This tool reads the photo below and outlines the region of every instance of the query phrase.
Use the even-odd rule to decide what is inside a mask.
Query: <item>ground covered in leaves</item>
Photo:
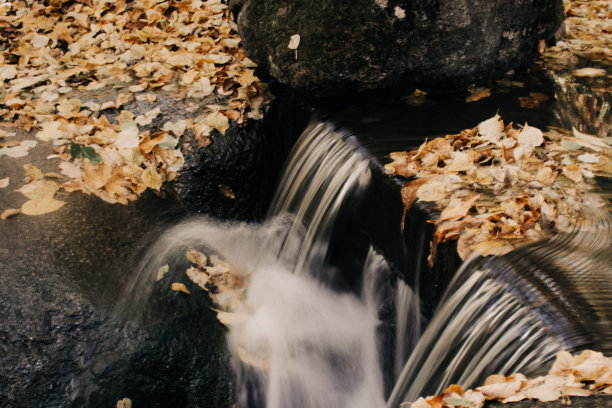
[[[462,260],[475,250],[484,255],[506,253],[517,247],[541,238],[546,232],[567,231],[589,218],[584,215],[586,206],[605,207],[604,201],[589,193],[597,175],[612,177],[612,147],[607,140],[584,134],[578,131],[570,132],[560,128],[551,128],[544,134],[540,129],[527,125],[517,127],[512,124],[505,124],[498,114],[474,128],[428,141],[413,151],[391,153],[392,162],[386,165],[387,172],[409,179],[401,189],[406,212],[416,200],[429,203],[441,212],[435,222],[436,226],[430,262],[435,259],[436,246],[443,242],[457,241],[457,250]]]
[[[185,132],[191,132],[200,145],[206,146],[216,137],[221,137],[230,126],[244,126],[249,119],[260,119],[267,94],[254,73],[255,65],[243,54],[235,24],[226,4],[219,0],[159,1],[155,0],[71,2],[22,0],[12,1],[0,0],[0,157],[24,157],[33,146],[43,142],[53,144],[48,159],[57,161],[58,172],[44,174],[31,166],[25,169],[27,185],[19,189],[29,200],[21,209],[3,209],[3,218],[22,212],[32,215],[54,211],[64,204],[53,196],[60,189],[94,194],[107,202],[124,204],[135,199],[146,189],[160,190],[163,182],[172,180],[184,164],[180,138]],[[159,102],[160,94],[171,101],[165,104],[180,103],[187,106],[187,118],[174,122],[157,123],[156,119],[162,115]],[[11,128],[36,129],[35,139],[17,140]],[[148,105],[149,109],[132,112],[125,108],[135,103]],[[0,174],[0,189],[15,184]]]

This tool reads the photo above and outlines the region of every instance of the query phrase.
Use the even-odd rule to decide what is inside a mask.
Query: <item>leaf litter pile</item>
[[[434,207],[441,214],[434,222],[436,227],[429,257],[430,265],[435,260],[437,244],[456,241],[459,256],[465,260],[471,252],[476,251],[484,255],[506,253],[516,247],[538,239],[547,233],[569,230],[584,219],[583,204],[594,197],[589,192],[597,175],[612,177],[612,148],[606,140],[576,131],[570,132],[560,128],[551,128],[547,133],[528,125],[516,127],[511,123],[506,125],[497,114],[474,128],[424,142],[419,148],[409,152],[396,152],[391,154],[392,163],[385,165],[387,172],[407,179],[401,190],[406,212],[418,200]],[[604,207],[605,203],[601,200],[593,204]]]
[[[508,377],[499,374],[488,376],[483,385],[472,390],[464,391],[460,385],[451,385],[440,395],[425,398],[421,397],[417,401],[404,403],[400,405],[415,408],[442,408],[453,407],[480,408],[484,406],[485,401],[496,400],[505,403],[516,402],[528,399],[548,402],[563,399],[568,405],[572,403],[568,397],[581,397],[588,396],[598,393],[612,395],[612,359],[605,357],[602,353],[588,350],[574,356],[566,351],[558,353],[555,362],[547,375],[529,379],[520,373],[516,373]]]
[[[108,202],[125,204],[136,199],[147,189],[159,190],[163,182],[173,180],[184,163],[179,138],[190,131],[199,145],[207,146],[214,137],[221,137],[230,126],[242,126],[250,119],[260,119],[269,95],[254,74],[255,65],[244,55],[235,24],[226,4],[222,1],[96,0],[89,2],[75,2],[18,0],[14,1],[0,0],[0,127],[19,127],[36,130],[36,140],[13,141],[14,132],[0,129],[0,156],[23,157],[40,141],[52,143],[56,154],[48,157],[62,160],[59,165],[61,174],[69,180],[59,187],[67,192],[79,191],[95,195]],[[175,101],[198,101],[198,109],[193,109],[192,116],[151,129],[149,125],[163,113],[156,104],[161,93],[167,94]],[[135,101],[150,105],[151,109],[138,115],[124,107]],[[97,93],[103,97],[86,98]]]

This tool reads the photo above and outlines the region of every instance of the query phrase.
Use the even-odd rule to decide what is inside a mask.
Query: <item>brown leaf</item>
[[[439,219],[437,220],[438,222],[446,220],[454,219],[458,219],[463,217],[467,214],[474,204],[481,196],[481,194],[477,194],[459,205],[454,206],[445,208],[442,212]]]

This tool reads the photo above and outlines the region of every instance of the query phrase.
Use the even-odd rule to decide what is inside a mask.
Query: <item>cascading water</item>
[[[547,256],[555,271],[564,269],[557,262],[575,266],[593,281],[605,276],[591,271],[594,267],[608,265],[604,247],[598,249],[602,262],[596,265],[597,256],[585,263],[589,250],[580,255],[576,248],[586,248],[584,243],[568,245],[583,239],[584,227],[550,242],[499,258],[478,258],[464,265],[456,276],[424,333],[419,296],[419,270],[414,290],[400,280],[391,296],[382,280],[390,280],[390,271],[381,255],[374,252],[366,237],[345,230],[372,176],[368,160],[361,155],[349,135],[326,123],[314,123],[304,132],[293,151],[269,213],[270,220],[262,225],[220,223],[205,219],[194,219],[170,229],[149,252],[130,288],[130,301],[144,310],[160,281],[167,287],[170,278],[158,275],[161,264],[175,265],[175,277],[183,275],[185,250],[192,247],[225,258],[249,283],[243,299],[236,293],[224,294],[228,303],[234,303],[228,341],[236,377],[236,396],[239,407],[298,408],[343,407],[385,407],[385,383],[398,380],[386,406],[394,408],[421,395],[436,393],[453,381],[470,387],[492,372],[537,372],[558,351],[587,344],[583,329],[575,324],[580,315],[572,312],[573,302],[555,302],[550,299],[564,291],[550,288],[560,276],[549,277],[538,268],[529,276],[520,259],[530,259],[535,265]],[[394,330],[381,331],[380,311],[389,304],[389,296],[393,297]],[[592,297],[600,301],[591,308],[603,314],[612,309],[603,295],[611,293],[606,285]],[[609,226],[586,242],[610,242]],[[597,226],[610,225],[606,217],[598,216]],[[601,316],[603,330],[609,327],[609,317]],[[384,334],[395,338],[395,342],[382,338]],[[381,350],[381,344],[395,351]]]
[[[612,235],[611,218],[605,203],[598,197],[592,196],[583,208],[583,221],[567,227],[567,231],[553,238],[531,246],[521,248],[504,256],[484,258],[476,256],[464,263],[449,286],[430,324],[419,341],[403,370],[387,403],[387,408],[397,407],[402,402],[416,400],[419,396],[440,394],[449,384],[461,384],[468,387],[477,386],[491,373],[538,375],[549,367],[557,352],[588,346],[609,352],[612,303],[609,276],[612,271],[609,258]]]

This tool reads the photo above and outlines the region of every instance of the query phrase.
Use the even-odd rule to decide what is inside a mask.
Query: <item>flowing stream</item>
[[[608,283],[599,286],[599,293],[585,294],[584,289],[609,276],[609,244],[612,234],[607,210],[596,211],[585,218],[592,221],[551,241],[502,257],[470,259],[457,273],[424,332],[425,320],[421,314],[418,280],[414,290],[395,277],[383,257],[376,252],[365,237],[345,231],[371,179],[371,167],[350,136],[327,123],[312,123],[294,147],[266,222],[262,225],[220,223],[199,217],[168,230],[147,255],[131,288],[132,298],[139,305],[155,294],[160,265],[173,261],[181,275],[180,260],[190,246],[229,261],[248,281],[248,290],[234,313],[227,338],[236,376],[236,398],[239,407],[296,408],[344,407],[359,408],[394,408],[421,395],[437,393],[453,382],[471,387],[493,372],[539,374],[559,350],[578,348],[599,341],[600,346],[608,344],[610,300]],[[390,318],[381,311],[391,303],[394,310]],[[578,300],[570,297],[574,290],[584,296]],[[395,330],[382,330],[386,324]]]

